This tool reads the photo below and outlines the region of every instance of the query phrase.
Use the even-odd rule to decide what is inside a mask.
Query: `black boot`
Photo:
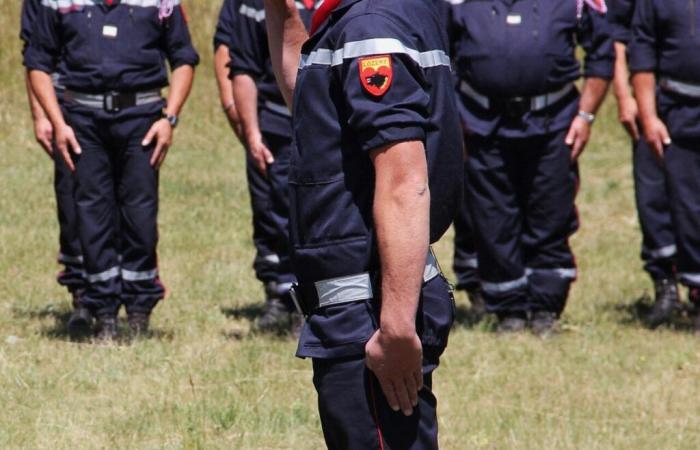
[[[72,293],[73,297],[73,310],[67,323],[67,328],[71,339],[81,339],[89,336],[92,330],[93,317],[90,311],[82,305],[82,291],[79,290]]]
[[[148,334],[149,328],[150,314],[142,312],[133,312],[127,315],[127,321],[130,329],[135,336],[142,336]]]
[[[486,314],[486,309],[484,300],[482,294],[481,288],[477,286],[476,288],[468,289],[467,292],[471,307],[470,306],[470,311],[476,321],[481,320]]]
[[[263,332],[273,332],[278,333],[283,332],[290,327],[290,317],[288,308],[279,296],[277,285],[274,281],[265,285],[266,299],[262,315],[255,326],[257,330]]]
[[[653,329],[669,321],[674,312],[680,307],[680,303],[676,281],[672,279],[660,279],[654,281],[655,287],[655,302],[651,312],[646,319],[649,328]]]
[[[527,317],[525,312],[512,312],[508,313],[498,314],[498,323],[495,331],[499,334],[508,334],[521,332],[525,330],[527,325]]]
[[[117,321],[117,317],[110,315],[104,315],[102,316],[98,316],[97,319],[96,340],[103,342],[108,343],[116,340],[118,336]]]
[[[544,339],[548,338],[557,333],[557,326],[558,318],[556,312],[546,311],[535,311],[532,315],[530,322],[531,329],[534,334]]]

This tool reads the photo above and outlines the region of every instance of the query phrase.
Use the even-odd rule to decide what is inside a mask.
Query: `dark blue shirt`
[[[236,44],[230,46],[231,62],[231,77],[240,74],[247,74],[255,80],[258,90],[258,100],[259,122],[261,131],[284,136],[292,136],[291,115],[279,90],[273,70],[269,52],[265,21],[265,12],[263,0],[240,0],[235,2],[238,6],[236,13],[236,24],[233,28],[233,40]],[[320,2],[316,3],[310,10],[300,0],[296,4],[302,19],[308,28],[313,14]]]
[[[159,20],[159,0],[115,0],[112,6],[90,0],[44,0],[41,8],[37,12],[36,25],[31,37],[31,43],[25,52],[24,63],[27,68],[49,73],[57,71],[61,74],[61,80],[68,88],[82,92],[101,93],[113,90],[120,92],[135,92],[168,86],[168,76],[164,60],[168,61],[172,70],[183,65],[196,65],[199,57],[192,45],[185,17],[178,0],[173,0],[175,6],[171,16]]]
[[[669,78],[687,83],[700,84],[700,5],[696,5],[695,0],[637,0],[632,26],[632,36],[628,51],[630,69],[633,73],[642,72],[655,72],[659,78]],[[658,100],[658,113],[667,126],[672,138],[700,138],[700,100],[682,96],[659,89]]]
[[[216,51],[220,45],[226,45],[229,49],[232,45],[232,41],[234,26],[234,22],[240,6],[240,0],[224,0],[220,12],[213,40],[214,51]]]
[[[629,44],[631,33],[631,25],[635,7],[635,0],[613,0],[608,2],[609,10],[608,15],[613,27],[613,35],[614,41]]]
[[[34,28],[37,12],[41,6],[41,0],[23,0],[20,21],[20,36],[19,36],[23,43],[23,53],[31,41],[32,30]]]
[[[482,95],[496,99],[537,96],[557,91],[581,77],[581,67],[576,55],[577,43],[586,51],[583,72],[584,77],[613,78],[614,54],[610,23],[604,15],[585,7],[581,17],[577,17],[576,0],[448,0],[452,5],[448,19],[448,30],[452,47],[452,56],[458,77]],[[578,111],[578,95],[574,92],[542,110],[530,112],[520,117],[508,117],[495,109],[487,110],[460,92],[460,111],[465,127],[480,135],[497,135],[505,137],[524,137],[555,132],[568,127]]]
[[[369,153],[373,149],[404,141],[423,141],[428,163],[431,203],[431,242],[438,240],[451,223],[462,188],[462,139],[452,86],[448,45],[437,8],[433,3],[422,0],[343,0],[326,22],[303,46],[294,99],[294,135],[296,146],[290,161],[290,229],[293,264],[299,283],[307,283],[366,272],[378,274],[379,264],[373,217],[374,170]],[[326,309],[311,316],[301,338],[297,355],[311,357],[336,357],[361,354],[372,325],[363,303],[352,303]]]

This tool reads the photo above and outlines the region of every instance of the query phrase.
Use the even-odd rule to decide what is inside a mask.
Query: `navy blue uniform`
[[[613,70],[613,50],[609,24],[604,16],[586,7],[578,18],[576,1],[535,0],[453,1],[448,17],[453,63],[457,72],[460,115],[467,135],[465,142],[467,154],[467,203],[472,212],[482,288],[488,311],[505,315],[537,311],[562,313],[570,285],[576,276],[576,265],[567,239],[579,228],[574,202],[578,181],[577,165],[570,161],[571,150],[565,143],[566,132],[578,111],[579,95],[572,83],[581,76],[581,68],[574,52],[578,43],[586,50],[583,73],[585,77],[611,78]]]
[[[651,150],[643,138],[633,143],[633,170],[635,185],[635,196],[640,224],[643,238],[641,255],[645,263],[645,269],[654,280],[674,278],[676,248],[670,206],[669,194],[666,185],[664,166]],[[614,41],[629,45],[631,33],[631,24],[636,0],[617,0],[610,3],[610,16],[613,27]]]
[[[38,13],[37,25],[24,61],[27,68],[49,73],[58,71],[67,90],[61,105],[67,123],[73,128],[82,150],[82,155],[74,155],[76,187],[75,194],[87,282],[83,304],[98,316],[116,315],[121,302],[129,312],[149,313],[164,295],[164,289],[159,280],[156,251],[157,240],[158,172],[149,162],[154,146],[144,147],[140,144],[151,125],[160,118],[164,103],[157,91],[168,85],[168,73],[164,61],[168,61],[171,68],[198,64],[198,55],[192,46],[185,19],[178,0],[173,1],[171,14],[161,19],[159,15],[160,0],[116,0],[110,5],[89,0],[46,0]],[[118,93],[96,105],[85,104],[90,94]]]
[[[272,68],[265,25],[264,4],[263,0],[227,0],[226,10],[234,9],[235,25],[228,26],[232,34],[230,38],[234,44],[229,46],[231,57],[231,77],[241,74],[248,75],[255,80],[258,91],[258,106],[259,124],[264,143],[273,154],[275,161],[263,176],[247,151],[247,176],[253,214],[253,239],[257,253],[253,263],[258,279],[264,283],[275,287],[274,296],[285,296],[294,280],[290,264],[289,235],[288,219],[289,215],[288,180],[289,162],[292,144],[292,128],[291,115],[278,88]],[[297,7],[307,28],[317,4],[309,3],[308,7],[299,0]]]
[[[380,267],[372,213],[374,170],[368,152],[379,147],[404,141],[423,141],[428,163],[431,200],[431,242],[435,242],[449,227],[460,199],[462,166],[461,137],[453,95],[447,42],[435,4],[418,0],[343,0],[302,48],[302,58],[296,84],[293,115],[295,145],[290,162],[290,222],[293,264],[302,304],[317,296],[320,308],[311,308],[301,335],[297,356],[314,358],[314,383],[319,396],[319,408],[327,446],[332,449],[437,448],[436,401],[430,389],[432,374],[447,343],[454,307],[447,283],[437,269],[426,270],[416,323],[424,351],[425,388],[419,394],[419,404],[410,418],[390,410],[374,376],[364,366],[364,347],[378,325],[381,297],[377,285]]]
[[[686,92],[687,86],[700,86],[700,42],[697,37],[700,24],[700,12],[692,0],[667,0],[661,1],[637,0],[632,27],[632,34],[629,50],[629,63],[632,73],[651,72],[656,74],[660,87],[657,91],[657,108],[659,116],[666,125],[673,142],[665,151],[664,163],[678,250],[677,261],[679,279],[685,284],[692,287],[700,287],[700,214],[700,198],[698,194],[700,186],[696,172],[700,166],[700,93]],[[683,87],[677,87],[676,82],[682,83]]]
[[[65,287],[72,293],[78,293],[84,288],[83,267],[83,258],[79,239],[76,207],[73,195],[74,187],[74,181],[70,171],[57,150],[53,152],[54,163],[54,189],[56,198],[57,214],[59,225],[59,247],[58,262],[65,267],[57,276],[58,283]],[[27,48],[36,24],[37,11],[42,7],[40,0],[24,0],[22,8],[20,38],[24,44],[23,52]],[[60,82],[60,75],[54,73],[54,82],[59,96],[62,89]]]

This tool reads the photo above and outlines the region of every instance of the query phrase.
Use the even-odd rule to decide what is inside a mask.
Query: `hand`
[[[168,150],[172,142],[173,128],[166,118],[162,118],[157,121],[151,126],[142,143],[142,146],[146,147],[150,145],[154,139],[156,141],[154,150],[150,160],[150,163],[154,168],[159,169],[164,161]]]
[[[53,149],[52,145],[53,135],[53,126],[48,118],[44,117],[41,117],[34,120],[34,129],[35,137],[36,141],[40,144],[43,149],[49,156],[49,157],[53,157]]]
[[[671,139],[666,126],[657,116],[652,117],[643,121],[644,130],[646,139],[652,149],[659,158],[663,158],[665,147],[671,144]]]
[[[423,388],[422,361],[422,345],[414,330],[400,335],[393,335],[383,332],[380,327],[365,345],[366,359],[366,365],[378,379],[383,392],[391,408],[395,411],[401,410],[405,416],[409,416],[413,413],[413,409],[418,403],[418,392]]]
[[[262,174],[266,175],[268,166],[274,163],[274,158],[271,151],[268,149],[262,141],[261,135],[259,133],[248,139],[248,150],[257,168]]]
[[[572,148],[571,157],[572,161],[576,160],[584,150],[588,142],[590,135],[590,123],[584,119],[577,116],[572,122],[572,123],[565,139],[565,144]]]
[[[81,154],[81,149],[72,128],[66,124],[63,125],[56,128],[55,135],[56,148],[57,148],[69,169],[73,172],[75,171],[75,166],[70,154],[71,151],[77,155]]]
[[[626,96],[628,97],[618,99],[618,117],[620,122],[625,128],[635,142],[640,139],[640,132],[637,123],[639,111],[638,110],[638,106],[636,100],[631,96]]]
[[[232,106],[225,112],[230,126],[234,132],[239,141],[243,143],[243,130],[239,115],[236,107]]]

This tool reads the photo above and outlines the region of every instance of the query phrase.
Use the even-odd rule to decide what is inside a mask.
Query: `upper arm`
[[[585,49],[584,72],[584,76],[609,79],[613,78],[615,55],[613,41],[613,27],[608,16],[604,13],[597,12],[588,7],[584,7],[584,11],[579,23],[578,36],[580,45]]]
[[[235,45],[230,47],[231,59],[231,75],[242,73],[249,74],[254,77],[259,77],[264,73],[267,60],[268,50],[266,31],[264,25],[265,10],[261,2],[242,2],[239,9],[236,13],[237,17],[236,27],[233,33]]]
[[[180,3],[173,11],[172,15],[165,19],[165,49],[171,69],[173,70],[180,66],[185,65],[196,66],[199,62],[199,57],[193,46],[185,14],[182,6]]]
[[[46,5],[40,5],[36,8],[33,22],[29,25],[32,30],[29,37],[29,45],[25,48],[24,55],[24,65],[31,70],[37,70],[49,73],[55,72],[56,67],[56,63],[61,52],[60,28],[60,14],[57,10],[52,8],[50,3]],[[30,3],[36,0],[27,0],[24,6],[29,6]]]
[[[657,64],[657,32],[658,26],[656,18],[655,4],[653,0],[637,0],[632,23],[632,34],[628,52],[630,70],[634,72],[645,71],[655,71]]]

